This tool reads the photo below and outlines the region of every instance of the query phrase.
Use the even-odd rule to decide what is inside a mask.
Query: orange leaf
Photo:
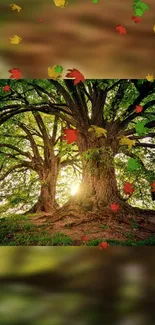
[[[78,84],[80,81],[83,82],[85,81],[85,79],[83,75],[76,69],[68,69],[68,71],[71,71],[67,73],[66,76],[68,78],[75,78],[74,81],[74,85]]]
[[[99,245],[101,251],[103,248],[105,249],[110,246],[109,245],[107,242],[101,242]]]
[[[19,78],[23,75],[22,74],[19,68],[12,68],[14,69],[10,69],[9,71],[11,74],[10,78],[15,78],[16,80],[21,79]]]

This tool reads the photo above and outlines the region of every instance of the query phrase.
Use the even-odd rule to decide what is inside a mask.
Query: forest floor
[[[25,216],[21,215],[13,215],[0,218],[0,246],[72,246],[79,246],[83,245],[92,246],[97,246],[102,242],[106,242],[113,246],[155,246],[155,235],[151,234],[143,229],[140,229],[133,220],[130,225],[122,223],[118,224],[113,220],[106,224],[102,224],[101,220],[88,222],[83,224],[82,223],[76,226],[72,226],[68,219],[66,220],[59,221],[53,224],[50,219],[50,216],[38,215],[29,215]]]

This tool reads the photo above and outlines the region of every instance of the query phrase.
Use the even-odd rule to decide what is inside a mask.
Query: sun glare
[[[79,186],[79,184],[74,185],[76,184],[74,184],[71,188],[71,193],[70,191],[71,195],[75,195],[77,193]]]

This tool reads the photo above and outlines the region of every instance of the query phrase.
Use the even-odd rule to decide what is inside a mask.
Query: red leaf
[[[82,236],[81,239],[82,241],[86,241],[87,243],[88,240],[86,236]]]
[[[116,26],[115,30],[120,32],[118,33],[120,34],[126,34],[126,28],[121,25],[117,25],[119,26]]]
[[[80,81],[83,82],[85,81],[85,79],[83,75],[76,69],[68,69],[68,71],[71,71],[67,73],[66,76],[68,78],[75,78],[74,83],[74,85],[78,84]]]
[[[155,192],[155,180],[154,183],[150,184],[151,188],[152,187],[151,191],[154,192]]]
[[[112,203],[110,207],[111,207],[112,211],[117,212],[119,209],[119,204],[117,203]]]
[[[67,141],[68,144],[70,144],[77,141],[78,135],[78,130],[70,129],[64,129],[65,136],[63,137],[62,138],[62,139]]]
[[[136,113],[138,113],[142,112],[143,108],[142,106],[138,105],[136,105]]]
[[[134,189],[134,185],[132,183],[126,182],[124,185],[124,193],[127,194],[132,194],[135,190]]]
[[[4,91],[7,91],[5,92],[10,91],[10,87],[11,86],[7,85],[3,87]]]
[[[138,23],[142,21],[142,18],[137,16],[133,16],[132,15],[131,20],[134,20],[135,23]]]
[[[12,68],[14,69],[10,69],[9,71],[11,74],[10,78],[15,78],[16,80],[21,79],[19,78],[23,75],[22,74],[19,68]]]
[[[103,248],[105,249],[110,246],[109,245],[107,242],[101,242],[99,245],[101,251]]]

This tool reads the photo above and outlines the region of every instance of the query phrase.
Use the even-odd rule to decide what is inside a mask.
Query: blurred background
[[[101,251],[97,248],[79,247],[1,247],[0,253],[0,325],[67,325],[67,324],[82,325],[116,324],[121,325],[153,325],[155,322],[154,301],[155,293],[155,272],[154,249],[145,247],[143,249],[139,248],[110,248]]]
[[[18,0],[17,3],[22,9],[19,13],[10,9],[11,0],[0,0],[0,68],[1,78],[9,78],[9,69],[16,67],[20,69],[24,78],[48,78],[47,68],[55,64],[59,64],[63,66],[66,74],[66,69],[76,68],[82,72],[86,78],[144,78],[148,73],[153,74],[155,70],[155,62],[154,58],[155,48],[155,34],[153,30],[155,23],[154,15],[155,9],[155,1],[151,0],[145,0],[145,2],[150,7],[144,14],[140,23],[135,23],[131,18],[133,15],[133,0],[107,0],[109,1],[100,0],[95,4],[90,0],[68,0],[68,6],[61,8],[55,6],[53,0]],[[20,36],[23,40],[17,45],[10,44],[10,38],[14,34]],[[123,25],[127,31],[127,35],[121,35],[114,29],[118,25]]]

